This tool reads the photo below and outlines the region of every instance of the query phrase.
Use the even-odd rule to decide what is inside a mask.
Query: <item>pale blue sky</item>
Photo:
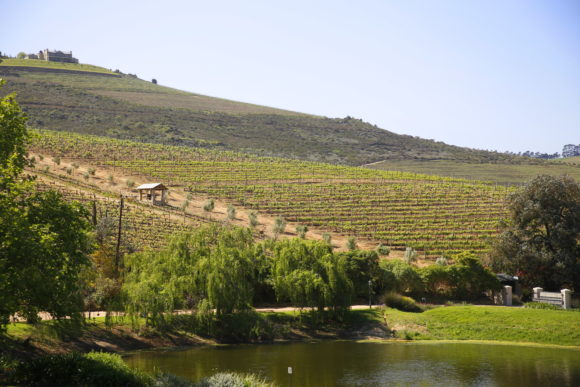
[[[34,52],[44,48],[70,50],[83,62],[136,74],[143,79],[157,78],[160,84],[198,93],[332,117],[354,116],[394,132],[434,139],[457,145],[496,150],[559,152],[565,143],[580,143],[580,0],[494,0],[304,1],[73,1],[28,1],[0,0],[0,51],[15,55],[20,51]]]

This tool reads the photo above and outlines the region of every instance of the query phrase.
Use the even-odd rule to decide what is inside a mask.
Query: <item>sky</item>
[[[560,152],[564,143],[580,144],[580,0],[440,0],[270,1],[172,1],[80,1],[0,0],[0,51],[12,55],[22,52],[35,52],[45,48],[71,51],[82,62],[135,74],[146,80],[157,79],[159,84],[202,94],[330,117],[356,117],[391,131],[473,148],[515,152],[529,150],[551,153]]]

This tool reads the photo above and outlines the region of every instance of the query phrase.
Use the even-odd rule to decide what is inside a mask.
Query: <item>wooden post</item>
[[[120,252],[121,239],[122,229],[122,219],[124,203],[124,199],[122,193],[120,196],[119,223],[118,221],[118,235],[116,247],[115,262],[115,273],[118,277],[119,272]]]

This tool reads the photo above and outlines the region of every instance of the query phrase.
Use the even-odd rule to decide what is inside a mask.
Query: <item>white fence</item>
[[[545,292],[541,287],[533,288],[533,302],[541,302],[559,306],[565,309],[571,309],[571,290],[567,289],[564,289],[559,292]]]

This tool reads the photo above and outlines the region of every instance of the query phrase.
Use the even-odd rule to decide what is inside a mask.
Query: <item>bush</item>
[[[353,251],[357,249],[358,248],[356,239],[354,236],[350,236],[347,238],[347,242],[346,245],[348,249],[348,250]]]
[[[423,293],[423,286],[421,278],[418,273],[416,268],[401,260],[382,260],[379,264],[383,272],[381,275],[384,289],[391,290],[401,293]]]
[[[251,227],[254,228],[260,224],[258,220],[258,216],[256,212],[255,211],[251,211],[248,215],[249,222]]]
[[[542,302],[528,302],[530,303],[525,303],[524,306],[525,308],[536,309],[557,310],[563,310],[562,308],[556,305],[551,304]]]
[[[296,232],[299,238],[300,237],[301,239],[305,239],[305,236],[308,231],[308,227],[305,225],[297,225],[296,228]]]
[[[412,298],[403,296],[397,293],[391,292],[387,292],[383,297],[383,301],[386,306],[406,312],[410,312],[419,313],[424,311]]]
[[[11,382],[18,385],[73,386],[143,386],[151,383],[152,378],[146,374],[128,367],[118,354],[92,352],[85,355],[76,354],[56,355],[51,355],[38,358],[21,363],[16,368],[11,376]]]
[[[376,250],[378,254],[383,255],[389,255],[391,250],[389,247],[381,243],[377,246]]]
[[[207,378],[206,378],[195,384],[195,387],[269,387],[274,385],[255,375],[251,374],[220,373],[219,373]]]

